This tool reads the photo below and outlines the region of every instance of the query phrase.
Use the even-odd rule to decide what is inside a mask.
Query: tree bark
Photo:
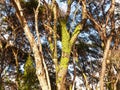
[[[35,60],[36,66],[36,74],[38,78],[40,85],[42,89],[43,90],[50,90],[48,86],[48,82],[47,82],[45,73],[43,63],[41,57],[41,52],[40,54],[39,49],[31,32],[30,33],[30,29],[25,18],[20,4],[19,0],[12,0],[13,3],[16,10],[17,16],[20,22],[23,27],[25,34],[29,42],[33,52]]]
[[[61,65],[60,63],[59,67],[58,75],[57,78],[58,76],[57,81],[57,86],[58,90],[66,90],[65,83],[66,77],[65,79],[66,76],[68,65],[70,54],[70,52],[66,53],[66,55],[61,57],[61,63],[60,61]],[[65,53],[64,52],[64,54],[65,54]]]
[[[107,41],[107,42],[104,53],[102,64],[102,66],[100,78],[100,90],[104,90],[104,77],[106,69],[106,60],[109,52],[110,46],[112,40],[112,36],[110,36]]]
[[[67,29],[66,25],[67,21],[66,20],[67,16],[65,19],[61,19],[60,22],[62,30],[62,54],[59,66],[58,65],[59,70],[58,68],[58,73],[56,83],[57,81],[57,86],[58,90],[66,90],[65,84],[67,69],[68,71],[69,60],[71,52],[71,49],[75,43],[76,40],[80,32],[83,28],[84,25],[86,21],[87,15],[86,4],[86,0],[82,0],[81,3],[82,1],[82,21],[75,27],[74,32],[73,31],[71,38],[70,35]]]

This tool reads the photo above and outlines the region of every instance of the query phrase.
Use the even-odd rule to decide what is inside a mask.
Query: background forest
[[[120,90],[120,4],[119,0],[0,0],[0,90]]]

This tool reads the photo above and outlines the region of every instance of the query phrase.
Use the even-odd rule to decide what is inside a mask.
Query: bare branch
[[[45,73],[46,76],[49,89],[50,90],[51,90],[51,88],[49,76],[46,64],[45,63],[42,51],[42,46],[40,40],[39,32],[38,27],[38,17],[40,4],[40,0],[38,0],[38,5],[35,11],[34,10],[35,16],[35,26],[37,38],[38,39],[37,42],[39,49],[41,58],[44,66],[45,71],[46,75]]]
[[[100,90],[104,90],[104,77],[106,69],[106,61],[110,47],[112,38],[112,36],[110,36],[107,41],[104,53],[102,64],[102,68],[100,78]]]
[[[57,12],[57,3],[55,2],[53,2],[53,8],[54,20],[53,33],[54,43],[54,47],[53,60],[55,64],[56,67],[58,65],[57,58],[57,22],[58,16],[57,18],[58,13]]]

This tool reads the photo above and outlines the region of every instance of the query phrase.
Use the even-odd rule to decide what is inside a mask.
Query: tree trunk
[[[21,7],[19,0],[12,0],[13,3],[15,7],[17,16],[20,22],[23,27],[25,34],[29,42],[33,52],[35,60],[36,66],[36,74],[38,78],[40,85],[42,89],[43,90],[50,90],[48,86],[48,83],[46,79],[46,75],[44,69],[43,62],[41,58],[41,53],[39,51],[38,47],[32,34],[30,31],[30,29],[25,18],[22,10],[23,10]]]
[[[67,67],[68,69],[69,58],[70,56],[70,52],[65,55],[67,56],[64,56],[61,58],[61,62],[60,62],[58,74],[57,79],[57,86],[58,90],[66,90],[65,84],[67,69],[68,71]]]

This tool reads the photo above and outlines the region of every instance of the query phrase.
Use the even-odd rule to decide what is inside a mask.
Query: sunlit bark
[[[38,1],[38,5],[34,13],[35,13],[35,26],[37,38],[38,40],[37,41],[38,47],[40,54],[43,64],[45,71],[47,81],[49,89],[50,90],[51,90],[51,88],[49,76],[46,64],[45,63],[42,50],[42,46],[40,41],[40,37],[38,27],[38,17],[40,5],[40,0]]]
[[[41,53],[39,51],[38,47],[32,34],[30,31],[30,29],[25,18],[20,4],[19,0],[12,0],[13,3],[16,10],[16,12],[18,16],[18,18],[21,23],[21,25],[22,25],[27,38],[28,38],[28,42],[29,41],[34,55],[36,66],[36,74],[38,78],[40,85],[42,89],[43,90],[49,90],[48,83],[46,79],[46,77],[44,69],[43,62],[41,57]]]
[[[111,43],[112,37],[109,37],[109,39],[107,41],[106,47],[105,47],[103,59],[102,64],[102,68],[100,78],[100,89],[103,90],[104,90],[104,79],[106,68],[106,62],[109,51]]]
[[[108,16],[105,18],[107,18],[106,25],[108,24],[108,20],[111,19],[111,30],[110,37],[107,39],[105,48],[103,57],[102,66],[100,77],[100,89],[103,90],[104,90],[104,79],[106,68],[106,62],[108,55],[108,54],[112,40],[115,30],[115,27],[114,16],[115,2],[115,0],[112,0],[111,2],[111,6],[109,10],[108,11]]]

